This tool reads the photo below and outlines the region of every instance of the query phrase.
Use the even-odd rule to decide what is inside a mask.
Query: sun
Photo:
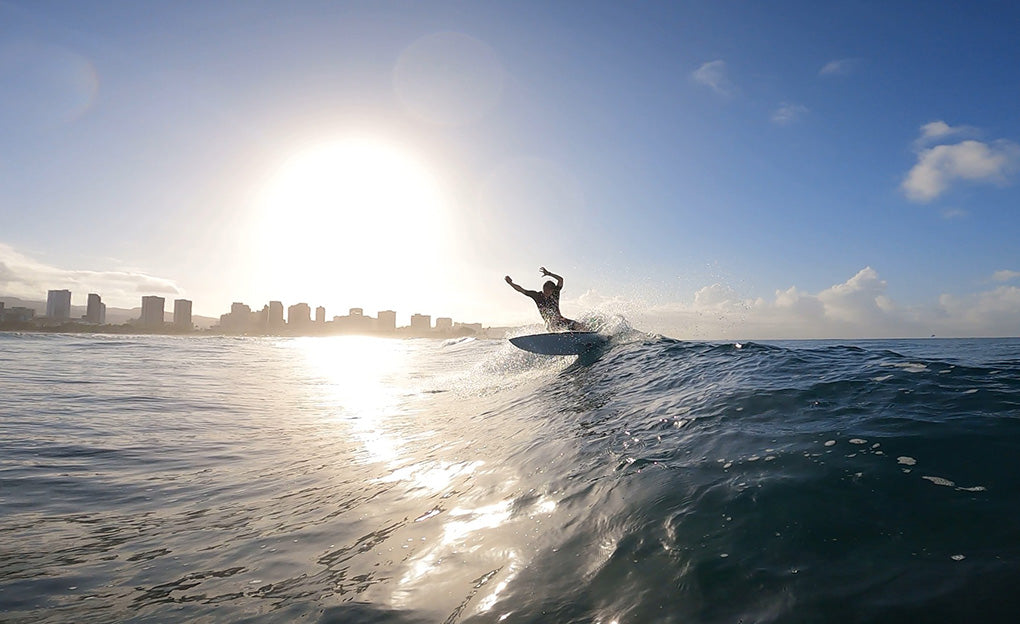
[[[306,301],[312,305],[334,303],[356,307],[392,304],[424,293],[425,276],[444,270],[449,252],[449,218],[446,202],[435,174],[410,149],[375,139],[347,138],[313,145],[300,150],[284,160],[267,182],[260,200],[261,234],[259,243],[260,277],[277,290],[273,298]]]

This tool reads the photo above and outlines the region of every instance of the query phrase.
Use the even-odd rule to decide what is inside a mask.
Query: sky
[[[527,288],[541,288],[540,265],[565,277],[562,308],[567,317],[622,316],[634,328],[684,339],[1020,336],[1020,114],[1020,40],[1015,35],[1020,6],[1007,2],[384,2],[65,2],[0,0],[0,294],[42,300],[49,289],[70,288],[75,306],[96,291],[110,307],[137,307],[143,294],[192,299],[196,315],[219,316],[236,300],[258,309],[270,300],[326,306],[328,318],[354,307],[397,310],[400,325],[416,312],[497,326],[539,322],[534,304],[504,284],[505,274]]]

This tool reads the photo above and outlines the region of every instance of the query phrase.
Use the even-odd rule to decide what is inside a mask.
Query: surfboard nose
[[[579,355],[606,343],[607,338],[595,332],[570,331],[566,332],[548,333],[513,337],[508,340],[516,347],[529,352],[545,355]]]

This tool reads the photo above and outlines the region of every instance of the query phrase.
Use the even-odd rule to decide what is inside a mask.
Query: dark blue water
[[[1014,622],[1020,607],[1020,339],[704,344],[620,331],[604,351],[584,361],[526,355],[502,341],[394,341],[356,338],[256,339],[0,334],[0,622],[202,621],[475,622]]]

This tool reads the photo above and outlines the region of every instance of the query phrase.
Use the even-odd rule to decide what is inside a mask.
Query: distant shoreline
[[[95,326],[72,322],[68,323],[40,325],[36,323],[5,322],[0,324],[0,333],[84,334],[131,335],[198,336],[289,337],[356,336],[403,339],[416,338],[446,339],[468,337],[487,339],[503,338],[508,328],[483,328],[480,332],[460,327],[449,330],[439,330],[433,329],[426,331],[404,327],[391,331],[338,331],[328,328],[308,328],[304,331],[297,329],[281,332],[237,332],[223,331],[215,328],[201,329],[185,329],[175,328],[169,324],[163,327],[155,328],[129,324]]]

